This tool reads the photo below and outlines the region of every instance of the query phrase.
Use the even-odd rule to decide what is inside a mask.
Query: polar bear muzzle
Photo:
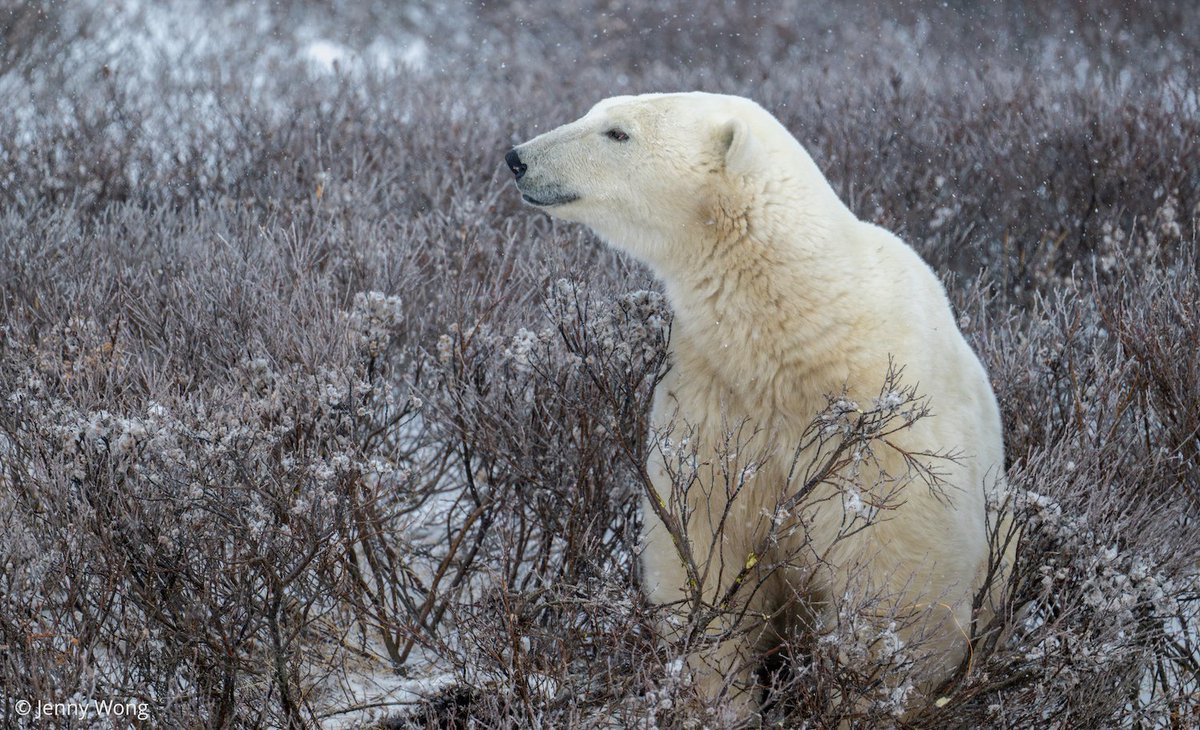
[[[516,178],[517,188],[521,193],[523,201],[539,207],[549,207],[566,204],[579,199],[578,195],[565,189],[562,185],[545,179],[545,175],[533,174],[526,176],[530,169],[528,162],[522,158],[518,148],[513,148],[505,156],[505,162]]]

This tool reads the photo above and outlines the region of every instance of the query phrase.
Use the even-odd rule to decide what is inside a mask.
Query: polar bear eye
[[[612,140],[619,142],[624,142],[629,140],[629,135],[625,132],[617,128],[613,128],[605,132],[605,136]]]

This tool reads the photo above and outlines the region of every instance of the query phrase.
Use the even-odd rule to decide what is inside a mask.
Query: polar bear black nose
[[[522,178],[527,169],[527,165],[522,163],[516,149],[512,149],[505,155],[505,160],[509,168],[514,174],[518,181]]]

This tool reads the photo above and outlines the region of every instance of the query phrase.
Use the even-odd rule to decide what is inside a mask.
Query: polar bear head
[[[669,250],[681,256],[679,241],[705,235],[729,219],[745,221],[748,211],[760,207],[764,191],[771,190],[771,204],[789,203],[787,185],[798,182],[801,191],[831,190],[803,148],[775,118],[751,100],[740,97],[695,92],[613,97],[597,103],[583,118],[543,134],[509,151],[505,158],[524,200],[559,218],[584,223],[613,244],[652,264],[662,263]]]

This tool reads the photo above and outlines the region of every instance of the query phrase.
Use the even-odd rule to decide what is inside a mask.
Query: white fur
[[[850,397],[866,405],[878,394],[891,360],[903,368],[903,381],[929,397],[932,415],[893,437],[897,446],[914,451],[956,453],[958,461],[937,463],[944,477],[941,493],[917,482],[905,487],[899,503],[871,528],[839,538],[847,516],[837,484],[825,484],[806,501],[799,532],[778,545],[781,556],[800,551],[748,601],[754,614],[777,614],[782,606],[793,627],[820,632],[829,628],[831,607],[839,597],[880,593],[901,609],[926,610],[926,617],[900,634],[907,641],[925,632],[928,651],[919,662],[919,685],[927,690],[949,674],[966,652],[972,601],[986,569],[985,489],[1002,488],[1003,444],[997,404],[984,369],[956,327],[944,290],[931,270],[912,249],[886,230],[859,220],[843,205],[803,147],[775,118],[752,101],[736,97],[689,93],[610,98],[579,119],[516,148],[528,170],[518,184],[524,195],[556,216],[588,224],[606,241],[647,263],[661,279],[675,313],[671,350],[673,366],[657,390],[652,417],[658,429],[690,430],[710,477],[689,491],[691,547],[709,568],[703,592],[711,600],[721,595],[767,527],[761,513],[779,500],[802,432],[827,403],[826,396],[848,388]],[[647,501],[645,508],[644,585],[653,600],[667,604],[684,598],[686,577],[678,554]],[[720,545],[708,550],[714,523],[728,506],[716,471],[738,457],[720,453],[729,431],[744,423],[742,453],[768,453],[767,460],[731,506]],[[725,680],[750,677],[737,658],[750,655],[761,635],[733,638],[691,660],[703,688],[715,697]],[[894,476],[909,471],[898,450],[875,449],[883,471]],[[657,454],[648,466],[662,498],[671,488],[666,466]],[[752,701],[734,691],[736,714],[749,713]],[[614,128],[629,136],[616,142],[605,134]],[[865,474],[865,499],[871,499],[872,474]]]

